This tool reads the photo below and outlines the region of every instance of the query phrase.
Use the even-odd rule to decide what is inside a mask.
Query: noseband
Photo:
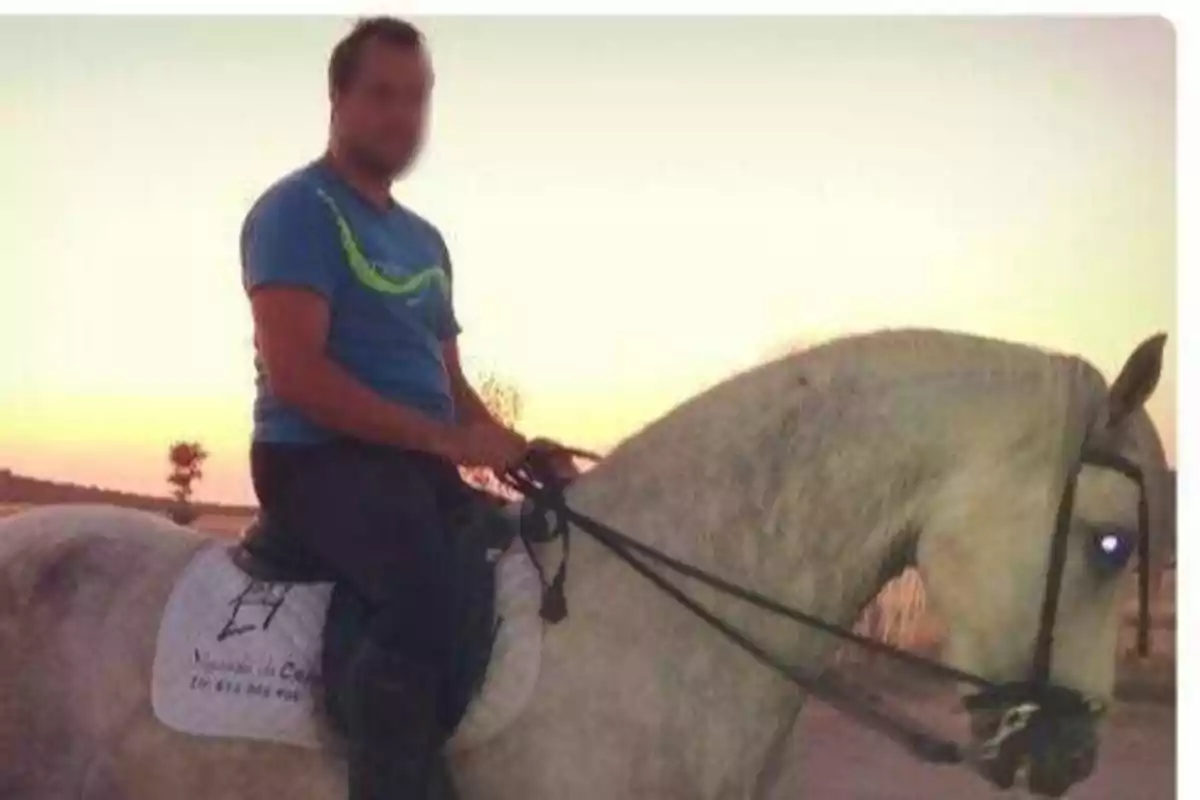
[[[521,535],[543,583],[543,618],[554,624],[567,617],[565,587],[571,528],[580,529],[677,602],[785,679],[864,725],[892,739],[922,761],[933,763],[965,763],[979,756],[956,743],[929,732],[895,709],[886,708],[871,691],[830,673],[805,674],[768,652],[737,628],[706,609],[662,573],[668,571],[696,581],[726,595],[917,669],[929,676],[971,685],[977,690],[964,701],[969,710],[1013,708],[1018,711],[983,748],[998,748],[1009,737],[1042,722],[1095,715],[1095,703],[1076,691],[1050,683],[1055,628],[1079,473],[1085,465],[1112,469],[1132,479],[1139,487],[1139,604],[1138,653],[1144,658],[1149,652],[1149,509],[1142,469],[1121,455],[1086,449],[1068,477],[1057,512],[1043,602],[1030,673],[1026,680],[1004,684],[916,655],[833,624],[669,556],[569,507],[564,498],[565,485],[555,478],[547,450],[534,451],[521,466],[509,472],[505,483],[529,499],[533,511],[522,515]],[[556,539],[563,542],[563,556],[553,580],[547,581],[531,545]],[[561,447],[563,453],[595,460],[591,453]]]

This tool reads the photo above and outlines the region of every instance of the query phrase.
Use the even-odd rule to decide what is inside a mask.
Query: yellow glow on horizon
[[[1159,19],[796,18],[781,19],[436,19],[425,22],[438,75],[430,148],[395,194],[441,228],[451,248],[467,366],[495,372],[521,389],[527,430],[602,448],[705,386],[794,342],[889,326],[941,327],[1030,342],[1086,355],[1111,377],[1137,342],[1158,329],[1176,338],[1174,36]],[[5,290],[0,297],[0,465],[35,474],[141,491],[165,491],[165,449],[173,438],[200,438],[212,453],[201,497],[248,501],[245,458],[252,393],[251,329],[238,271],[236,237],[249,202],[269,183],[320,153],[325,133],[324,61],[347,22],[334,19],[11,18],[0,31],[0,107],[9,110],[0,162],[0,254]],[[1173,347],[1151,410],[1174,455],[1176,373]]]

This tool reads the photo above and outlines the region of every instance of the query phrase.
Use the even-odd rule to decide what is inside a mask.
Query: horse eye
[[[1093,554],[1099,565],[1109,570],[1118,571],[1124,568],[1128,563],[1134,552],[1134,538],[1125,532],[1106,531],[1095,534],[1093,538]]]

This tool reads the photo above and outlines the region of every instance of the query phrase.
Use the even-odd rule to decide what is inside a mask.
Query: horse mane
[[[750,367],[692,397],[621,442],[579,485],[573,500],[636,536],[660,543],[681,558],[768,571],[772,553],[789,552],[827,564],[850,564],[864,548],[896,548],[897,554],[883,558],[889,564],[904,560],[896,530],[916,520],[911,485],[933,485],[932,473],[959,467],[953,459],[972,459],[980,472],[1001,467],[996,454],[1055,469],[1064,478],[1077,455],[1094,409],[1107,395],[1101,374],[1084,360],[1026,345],[939,330],[884,330],[839,338]],[[929,405],[969,408],[967,400],[991,395],[992,386],[1014,398],[1013,413],[971,418],[970,435],[930,414]],[[821,536],[820,531],[843,531],[842,537]],[[972,451],[959,456],[960,445]]]
[[[935,384],[948,388],[977,388],[1020,381],[1066,403],[1062,410],[1068,418],[1092,422],[1098,404],[1106,397],[1107,383],[1099,371],[1083,359],[1036,346],[970,334],[931,329],[886,329],[836,338],[773,358],[738,372],[689,399],[619,442],[609,454],[609,461],[635,457],[634,451],[659,451],[685,447],[699,432],[699,427],[729,422],[731,428],[750,429],[751,419],[738,420],[718,411],[722,405],[731,406],[739,394],[785,401],[794,398],[796,388],[817,388],[847,392],[882,392],[908,388],[927,394]],[[771,404],[756,404],[755,415],[787,417],[795,411],[786,401]],[[765,443],[770,449],[788,444],[785,438],[771,438]],[[788,420],[779,419],[778,426],[786,429]],[[1071,445],[1082,444],[1073,435]],[[1088,435],[1090,428],[1084,428],[1079,435]]]

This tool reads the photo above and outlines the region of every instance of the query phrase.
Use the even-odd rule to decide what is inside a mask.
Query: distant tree
[[[170,518],[178,524],[188,525],[196,519],[197,514],[191,502],[195,485],[203,476],[202,465],[209,455],[200,443],[196,442],[177,441],[170,446],[168,453],[171,470],[167,477],[167,481],[172,487],[172,497],[174,504],[168,511]]]
[[[515,426],[519,420],[522,408],[522,399],[516,387],[491,374],[485,374],[478,384],[478,392],[491,412],[504,424],[510,426]]]

